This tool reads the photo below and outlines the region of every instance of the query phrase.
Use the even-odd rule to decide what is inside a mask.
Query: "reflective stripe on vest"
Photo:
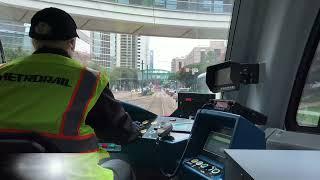
[[[79,132],[80,126],[84,118],[83,117],[85,112],[86,112],[88,105],[94,94],[100,77],[99,76],[99,72],[89,69],[86,68],[81,71],[80,75],[80,79],[78,81],[70,101],[69,102],[67,109],[64,114],[63,117],[62,123],[60,129],[60,134],[66,135],[69,136],[74,136],[79,135]]]

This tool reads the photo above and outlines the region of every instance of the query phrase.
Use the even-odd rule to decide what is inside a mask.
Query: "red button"
[[[103,148],[107,148],[108,146],[108,144],[101,144],[102,149]]]
[[[185,98],[185,101],[188,102],[192,102],[192,98]]]

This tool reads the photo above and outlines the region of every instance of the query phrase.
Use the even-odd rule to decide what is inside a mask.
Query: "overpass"
[[[169,77],[172,73],[170,71],[158,69],[145,69],[147,70],[142,70],[142,80],[145,81],[149,81],[160,80],[160,81],[164,80],[168,80]]]
[[[74,17],[79,29],[95,31],[113,32],[120,33],[137,35],[156,36],[203,39],[227,39],[227,35],[231,18],[232,4],[219,5],[204,3],[194,3],[186,1],[166,0],[89,0],[0,0],[0,18],[29,23],[31,18],[36,11],[48,7],[56,7],[64,10],[68,12]]]

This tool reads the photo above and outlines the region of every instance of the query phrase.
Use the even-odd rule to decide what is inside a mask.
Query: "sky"
[[[157,37],[149,37],[149,49],[154,51],[154,68],[167,70],[171,70],[171,60],[176,57],[180,57],[188,55],[194,47],[199,46],[209,46],[209,44],[210,40],[204,39],[189,39],[177,38]]]
[[[78,38],[76,40],[76,44],[75,51],[78,51],[90,54],[90,44],[89,44]]]

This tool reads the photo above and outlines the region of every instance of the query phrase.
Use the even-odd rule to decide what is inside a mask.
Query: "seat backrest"
[[[1,133],[0,134],[0,153],[42,153],[46,152],[55,153],[60,152],[58,148],[52,143],[44,138],[34,133],[22,134]]]

